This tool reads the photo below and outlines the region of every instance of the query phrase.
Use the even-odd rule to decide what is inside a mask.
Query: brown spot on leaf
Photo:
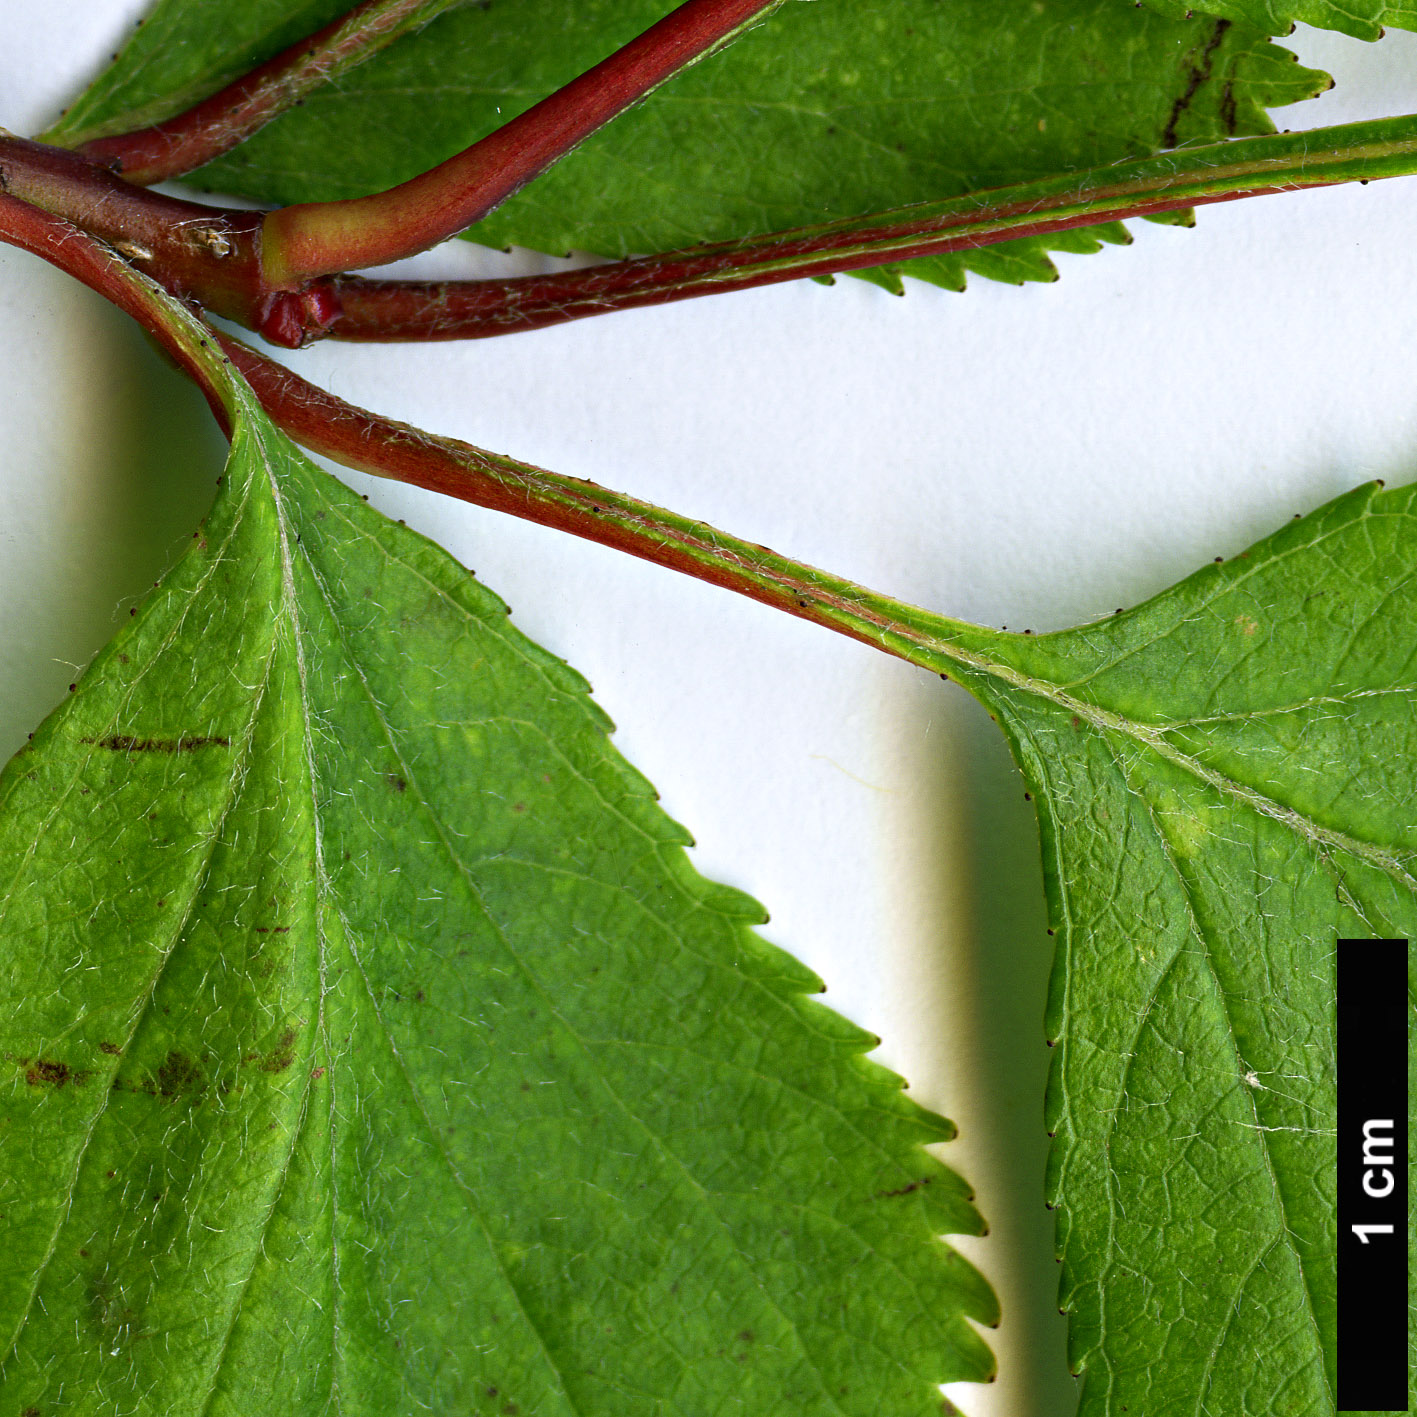
[[[910,1194],[932,1183],[933,1177],[926,1177],[897,1189],[884,1191],[876,1193],[876,1198],[889,1198],[898,1197]]]
[[[25,1075],[27,1083],[32,1086],[49,1086],[58,1090],[70,1083],[81,1085],[91,1076],[87,1070],[77,1070],[62,1062],[38,1058],[28,1065]]]
[[[102,1041],[98,1044],[99,1050],[103,1053],[115,1056],[121,1054],[121,1048],[117,1045],[110,1042]]]
[[[196,1089],[201,1079],[201,1071],[196,1062],[179,1051],[174,1050],[169,1052],[151,1079],[151,1085],[157,1096],[169,1099]]]
[[[1189,70],[1186,89],[1174,102],[1162,135],[1162,148],[1174,148],[1177,143],[1177,126],[1203,84],[1211,77],[1215,54],[1231,25],[1230,21],[1222,19],[1217,21],[1210,38]]]
[[[1234,136],[1238,129],[1238,123],[1237,104],[1234,89],[1234,79],[1227,79],[1223,87],[1220,114],[1222,122],[1227,132]]]
[[[293,1046],[297,1037],[297,1029],[288,1026],[283,1032],[276,1047],[264,1056],[259,1065],[262,1071],[270,1073],[282,1072],[293,1063]]]
[[[230,747],[230,739],[225,736],[198,736],[171,738],[143,737],[115,734],[103,739],[85,738],[83,742],[116,752],[138,753],[147,752],[170,754],[194,752],[207,747]]]
[[[407,788],[406,780],[402,777],[396,774],[386,774],[386,780],[392,789],[399,793],[404,793]]]

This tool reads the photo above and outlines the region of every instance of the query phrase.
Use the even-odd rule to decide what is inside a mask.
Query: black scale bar
[[[1340,1411],[1408,1413],[1410,1397],[1408,1363],[1408,946],[1406,940],[1339,940],[1337,958],[1337,1172],[1338,1236],[1337,1271],[1337,1398]]]

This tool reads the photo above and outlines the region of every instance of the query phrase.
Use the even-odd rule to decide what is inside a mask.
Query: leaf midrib
[[[312,796],[313,824],[317,841],[317,875],[322,899],[340,920],[345,949],[359,975],[368,1003],[381,1036],[405,1084],[422,1127],[466,1202],[483,1236],[487,1252],[519,1310],[527,1331],[532,1335],[569,1413],[579,1413],[563,1376],[497,1250],[474,1191],[461,1174],[428,1115],[416,1083],[375,998],[374,990],[353,942],[357,937],[343,917],[318,847],[321,834],[313,740],[309,733],[309,697],[302,643],[298,663]],[[442,825],[429,805],[398,748],[360,664],[351,653],[326,586],[308,555],[303,555],[305,566],[320,595],[344,659],[352,670],[372,708],[407,785],[426,812],[451,860],[462,866],[442,832]],[[284,544],[291,531],[282,492],[273,476],[272,488],[280,519]],[[292,584],[291,616],[295,635],[303,642],[300,615]],[[481,909],[481,901],[469,879],[469,890]],[[484,908],[482,913],[495,930],[499,928]],[[332,1236],[332,1248],[337,1247],[337,1236]],[[337,1191],[337,1181],[332,1176],[332,1188]],[[332,1323],[332,1344],[337,1327]],[[337,1361],[331,1375],[338,1373]]]
[[[1322,824],[1297,809],[1210,766],[1166,738],[1180,724],[1147,724],[1072,694],[1058,684],[1023,673],[1000,660],[948,643],[939,643],[938,650],[960,664],[1023,693],[1062,708],[1105,735],[1112,732],[1129,738],[1240,804],[1284,824],[1309,841],[1340,849],[1385,873],[1410,892],[1417,893],[1417,878],[1409,868],[1414,855],[1370,842]]]
[[[222,1371],[244,1311],[246,1298],[270,1227],[283,1199],[288,1178],[309,1118],[313,1076],[308,1068],[301,1092],[299,1116],[291,1134],[278,1179],[260,1226],[259,1242],[251,1247],[250,1262],[231,1307],[220,1350],[212,1362],[209,1387],[202,1401],[199,1417],[207,1417],[220,1388]],[[303,687],[305,674],[290,578],[289,550],[283,518],[280,526],[281,584],[283,607],[292,638],[298,677]],[[320,965],[320,995],[316,1035],[322,1038],[326,992],[324,985],[325,940],[323,925],[317,901],[312,902]],[[270,486],[274,486],[264,439],[259,435],[259,426],[253,418],[251,425],[252,442]],[[302,742],[306,750],[307,768],[311,763],[308,713],[302,713]],[[332,1335],[338,1310],[338,1282],[332,1283]],[[316,835],[315,852],[318,878],[320,847],[318,836],[318,817],[312,813],[312,827]],[[279,648],[280,626],[278,621],[272,634],[272,665]],[[341,1409],[332,1362],[332,1395],[337,1413]],[[332,1227],[332,1253],[337,1247],[337,1238]],[[311,789],[313,798],[313,773],[311,769]],[[302,710],[307,701],[302,693]]]
[[[506,954],[583,1057],[610,1099],[635,1127],[644,1132],[656,1150],[673,1159],[676,1166],[713,1211],[733,1253],[737,1255],[761,1290],[761,1282],[733,1243],[726,1224],[719,1218],[702,1186],[643,1121],[624,1102],[599,1069],[586,1042],[566,1020],[507,937],[502,925],[487,907],[468,866],[462,860],[398,745],[360,666],[350,653],[327,591],[307,557],[307,565],[325,600],[326,608],[342,648],[379,723],[392,756],[399,766],[409,793],[418,801],[434,828],[438,842],[464,882],[473,903],[501,941]],[[528,1331],[533,1335],[571,1413],[579,1410],[538,1326],[527,1311],[519,1291],[503,1265],[472,1190],[435,1134],[434,1145],[460,1190],[464,1192],[486,1240],[490,1256],[517,1302]],[[382,1034],[415,1100],[419,1115],[430,1134],[435,1133],[411,1075],[372,995],[372,990],[351,944],[350,952],[359,970]],[[831,1395],[816,1364],[812,1363],[824,1394],[841,1415],[847,1417]],[[763,1290],[764,1299],[795,1334],[796,1327]],[[798,1336],[803,1358],[812,1361]],[[429,583],[431,590],[442,591]]]
[[[728,1248],[760,1292],[766,1305],[777,1314],[796,1340],[798,1349],[818,1380],[822,1395],[842,1417],[846,1417],[798,1325],[771,1297],[753,1267],[732,1236],[731,1228],[719,1213],[712,1196],[684,1162],[622,1098],[601,1071],[590,1045],[569,1023],[508,938],[500,923],[486,905],[471,871],[448,836],[442,822],[419,785],[416,775],[401,753],[394,734],[356,658],[351,654],[344,632],[322,578],[306,554],[305,564],[325,603],[325,608],[343,653],[379,723],[389,750],[399,765],[409,793],[416,798],[432,823],[440,845],[466,884],[473,901],[502,942],[509,957],[584,1058],[594,1076],[626,1119],[645,1136],[657,1153],[676,1170],[713,1215]],[[444,588],[429,580],[418,568],[386,551],[377,539],[350,522],[343,509],[326,501],[326,507],[342,520],[352,532],[371,542],[423,581],[430,591],[444,599],[448,598]],[[391,1052],[407,1075],[401,1056],[370,996]],[[535,1325],[527,1316],[528,1326],[540,1343],[554,1374],[560,1375]],[[458,1185],[472,1196],[454,1163],[437,1145]],[[606,801],[604,807],[615,812],[638,833],[656,845],[643,829]],[[575,1408],[563,1383],[569,1407]],[[461,613],[469,614],[465,607],[456,606]],[[410,1089],[416,1085],[408,1078]]]

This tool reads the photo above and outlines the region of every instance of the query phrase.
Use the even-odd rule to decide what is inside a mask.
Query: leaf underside
[[[1050,917],[1059,942],[1048,1024],[1057,1048],[1046,1105],[1053,1144],[1047,1190],[1056,1208],[1072,1366],[1082,1374],[1081,1414],[1331,1414],[1334,1410],[1335,1107],[1334,958],[1337,938],[1417,938],[1417,490],[1362,487],[1221,565],[1213,565],[1135,610],[1070,632],[1034,637],[964,631],[954,640],[972,659],[959,676],[1000,720],[1039,806]]]
[[[982,1230],[963,1182],[920,1148],[953,1130],[903,1097],[898,1080],[860,1056],[876,1041],[807,997],[819,981],[755,934],[759,906],[696,875],[648,785],[613,752],[581,679],[510,627],[504,607],[441,551],[367,508],[248,409],[214,511],[185,556],[0,779],[0,931],[5,999],[0,1014],[0,1413],[277,1414],[819,1414],[938,1413],[940,1381],[987,1378],[993,1361],[963,1316],[995,1320],[989,1287],[937,1236]]]
[[[1271,1415],[1333,1413],[1334,941],[1340,936],[1417,936],[1417,532],[1412,491],[1360,490],[1123,616],[1075,631],[1027,638],[955,627],[941,630],[953,673],[998,716],[1039,805],[1052,926],[1058,937],[1049,1036],[1057,1041],[1047,1112],[1055,1136],[1048,1191],[1058,1210],[1064,1305],[1083,1413]],[[232,707],[232,732],[171,729],[172,751],[133,751],[134,731],[111,728],[122,745],[75,758],[67,771],[81,792],[88,773],[124,760],[158,764],[164,794],[144,788],[161,822],[169,787],[215,756],[181,737],[226,737],[245,754],[243,772],[211,769],[203,865],[181,852],[192,881],[236,882],[228,840],[264,846],[270,881],[223,890],[223,910],[299,900],[316,946],[271,968],[278,985],[256,985],[262,953],[252,945],[224,987],[229,966],[206,954],[133,948],[135,984],[114,992],[121,1064],[92,1061],[92,1048],[112,1038],[75,1005],[91,997],[77,954],[53,962],[18,1015],[32,1030],[16,1045],[14,1092],[27,1106],[71,1107],[85,1135],[78,1182],[121,1179],[117,1161],[153,1156],[141,1187],[125,1189],[108,1214],[119,1238],[103,1254],[195,1253],[197,1205],[238,1205],[222,1194],[204,1198],[212,1158],[236,1153],[228,1133],[201,1132],[193,1119],[206,1107],[263,1106],[239,1127],[243,1144],[260,1126],[286,1181],[235,1187],[267,1218],[221,1233],[263,1235],[239,1309],[212,1260],[210,1290],[146,1330],[127,1288],[104,1279],[82,1237],[83,1215],[101,1213],[77,1192],[20,1344],[34,1371],[86,1315],[115,1382],[150,1382],[151,1331],[210,1346],[208,1313],[235,1315],[229,1352],[289,1364],[291,1390],[373,1391],[380,1380],[471,1402],[478,1384],[510,1391],[480,1369],[439,1367],[452,1323],[443,1309],[409,1340],[418,1360],[379,1352],[398,1322],[423,1322],[422,1302],[456,1293],[457,1324],[480,1354],[501,1354],[503,1310],[468,1314],[459,1281],[473,1266],[448,1229],[415,1219],[441,1188],[449,1208],[491,1177],[542,1204],[526,1234],[499,1231],[510,1213],[478,1207],[480,1251],[520,1297],[528,1331],[542,1335],[538,1297],[568,1281],[578,1301],[546,1307],[561,1336],[628,1352],[634,1372],[742,1374],[762,1356],[767,1319],[724,1328],[698,1282],[705,1327],[687,1350],[652,1262],[652,1236],[703,1219],[664,1176],[677,1164],[683,1114],[646,1102],[671,1140],[607,1182],[598,1171],[528,1178],[544,1117],[517,1112],[512,1156],[458,1191],[458,1165],[469,1165],[449,1137],[465,1135],[460,1108],[477,1110],[477,1127],[499,1127],[506,1099],[567,1089],[596,1111],[602,1075],[623,1091],[622,1075],[572,1071],[567,1047],[588,1039],[598,1068],[603,1054],[620,1056],[573,1015],[563,1032],[538,1033],[528,1016],[531,985],[490,1019],[495,1028],[517,1019],[515,1070],[479,1033],[481,994],[443,959],[441,976],[424,967],[438,912],[416,879],[384,880],[372,865],[392,834],[434,850],[445,864],[432,898],[469,903],[497,966],[475,966],[500,989],[554,963],[519,946],[504,903],[525,898],[504,882],[535,819],[534,767],[476,810],[445,805],[443,728],[456,734],[505,712],[496,706],[512,681],[509,643],[553,676],[565,674],[481,610],[475,659],[487,634],[498,694],[422,715],[390,716],[413,691],[391,633],[369,666],[348,647],[366,644],[369,606],[330,602],[341,581],[317,568],[368,560],[366,511],[314,475],[283,470],[266,517],[289,541],[301,533],[289,570],[265,569],[272,626],[257,656],[219,680],[324,705],[296,726]],[[792,7],[590,143],[475,233],[556,252],[568,247],[615,255],[782,227],[1150,151],[1169,142],[1267,127],[1261,108],[1312,92],[1317,83],[1279,50],[1236,24],[1167,22],[1115,0],[1058,0],[1000,9],[913,1],[910,23],[877,28],[882,11],[838,0]],[[345,196],[412,175],[558,85],[669,8],[666,5],[533,6],[530,0],[461,11],[376,59],[204,175],[222,188],[270,200]],[[922,1170],[913,1142],[940,1135],[856,1058],[866,1043],[799,993],[812,983],[747,933],[748,906],[718,896],[682,864],[681,838],[649,806],[642,788],[600,789],[654,846],[699,927],[720,932],[691,951],[847,1061],[822,1085],[837,1114],[884,1114],[890,1162],[871,1181],[869,1218],[898,1206],[919,1260],[929,1230],[964,1230],[972,1225],[959,1185],[938,1169]],[[988,1313],[988,1294],[958,1261],[937,1250],[928,1280],[951,1298],[929,1312],[940,1328],[922,1337],[919,1304],[867,1302],[878,1279],[843,1281],[831,1294],[783,1261],[783,1287],[817,1306],[781,1321],[801,1335],[829,1331],[852,1376],[842,1410],[929,1411],[926,1383],[985,1369],[959,1313]],[[182,83],[188,100],[234,67],[188,0],[163,5],[74,121],[114,121]],[[744,1199],[762,1196],[767,1177],[785,1176],[774,1211],[822,1203],[819,1172],[841,1164],[834,1141],[822,1159],[819,1122],[743,1132],[750,1112],[736,1092],[704,1141],[703,1165]],[[1356,6],[1346,18],[1319,2],[1300,7],[1215,0],[1223,19],[1286,28],[1290,17],[1371,34],[1372,24],[1409,22],[1410,12]],[[1051,272],[1040,240],[948,259],[911,272],[959,286],[967,269],[1011,279],[1043,278]],[[799,1373],[827,1371],[825,1360],[794,1357],[784,1339],[744,1411],[826,1411],[827,1396],[802,1395]],[[874,1340],[845,1339],[829,1303],[852,1303],[876,1323],[884,1308],[908,1335],[898,1400]],[[609,905],[568,905],[549,886],[527,899],[580,949],[603,928]],[[579,1367],[559,1375],[583,1411],[656,1411],[649,1401]],[[438,1073],[448,1010],[427,1006],[445,991],[459,1008],[459,1047],[479,1047],[479,1090]],[[664,1208],[664,1230],[578,1209],[603,1193],[622,1198],[642,1178]],[[327,17],[338,5],[304,9],[297,24],[287,2],[259,8],[263,54]],[[656,1260],[687,1285],[704,1257],[726,1264],[702,1232],[662,1241]],[[654,952],[593,956],[630,1006],[645,980],[657,981]],[[62,874],[61,851],[14,897],[25,906],[88,898]],[[423,933],[417,953],[373,943],[397,901]],[[313,783],[304,836],[323,843],[317,859],[289,843],[302,837],[278,785]],[[718,1002],[705,1006],[728,1050],[768,1047]],[[541,861],[601,851],[604,822],[559,842],[549,830]],[[136,1121],[120,1119],[116,1106],[157,1105],[162,1146],[135,1151]],[[402,1091],[421,1130],[381,1129],[373,1100]],[[514,1370],[549,1413],[562,1398],[536,1355]],[[575,952],[546,998],[585,1000],[585,960]],[[616,1333],[625,1273],[651,1275],[638,1291],[634,1333]],[[408,591],[371,576],[372,597],[415,626]],[[192,35],[190,52],[170,55],[158,84],[159,20]],[[493,854],[463,870],[458,832],[490,831]],[[411,662],[431,666],[422,687],[450,693],[446,660],[419,646]],[[601,774],[627,782],[599,728],[584,729]],[[307,1324],[306,1351],[278,1357],[285,1322]],[[219,1029],[191,1001],[232,989]],[[740,1410],[675,1387],[676,1402],[691,1412]],[[145,1213],[135,1201],[186,1189],[190,1202]],[[118,690],[88,722],[102,745],[101,721],[116,725]],[[301,1295],[262,1289],[280,1271],[303,1279]],[[251,914],[210,930],[275,933]],[[565,678],[552,706],[590,712]],[[1089,249],[1093,236],[1051,237],[1048,249]],[[89,1137],[83,1103],[110,1089]],[[112,855],[123,859],[127,816],[114,816]],[[35,1161],[36,1195],[63,1183]],[[341,1356],[332,1336],[350,1333],[362,1357]],[[399,1287],[411,1272],[432,1276],[416,1296]],[[366,1211],[333,1204],[349,1183]],[[67,710],[75,715],[100,676],[96,670]],[[694,1066],[719,1062],[694,1036]],[[229,1410],[263,1411],[246,1395],[229,1398]],[[390,824],[412,797],[424,813]],[[391,1263],[384,1247],[397,1236],[405,1259]],[[134,992],[143,977],[154,985],[151,1005]],[[701,1018],[670,985],[656,989]],[[698,1084],[696,1108],[722,1086]]]
[[[1180,143],[1273,131],[1265,109],[1313,96],[1328,84],[1255,29],[1212,19],[1166,20],[1117,0],[1042,0],[1000,7],[998,0],[815,1],[787,6],[725,52],[689,70],[596,136],[469,234],[492,246],[515,244],[558,255],[575,249],[618,258],[796,227],[1148,154]],[[453,154],[584,70],[668,12],[662,0],[500,0],[450,12],[307,101],[192,179],[204,187],[277,203],[343,198],[390,186]],[[55,132],[72,136],[130,127],[176,110],[341,8],[282,5],[248,7],[245,0],[167,0]],[[958,290],[969,272],[1016,282],[1057,277],[1047,251],[1089,252],[1129,238],[1120,223],[879,268],[870,278],[899,291],[901,271]]]

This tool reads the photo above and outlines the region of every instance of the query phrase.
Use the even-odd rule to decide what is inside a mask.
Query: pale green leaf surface
[[[650,787],[613,752],[580,678],[510,628],[503,605],[433,545],[384,519],[303,458],[248,407],[215,509],[182,560],[0,779],[0,933],[4,954],[0,1041],[0,1412],[200,1414],[672,1414],[937,1414],[940,1381],[987,1377],[991,1357],[964,1317],[995,1318],[989,1288],[938,1236],[982,1229],[962,1182],[920,1147],[952,1133],[862,1055],[874,1041],[808,997],[816,978],[754,934],[760,907],[692,872],[685,833],[658,810]]]
[[[1338,937],[1417,937],[1417,490],[1362,488],[1124,615],[1068,632],[1037,637],[954,630],[956,673],[1000,720],[1039,807],[1049,912],[1058,945],[1048,1032],[1057,1045],[1046,1108],[1054,1141],[1047,1190],[1057,1208],[1062,1304],[1070,1314],[1071,1363],[1082,1373],[1081,1413],[1251,1417],[1333,1413],[1335,1201],[1334,951]]]
[[[1265,109],[1311,96],[1328,82],[1253,29],[1213,20],[1169,21],[1115,0],[956,0],[814,1],[787,6],[720,55],[691,69],[597,136],[470,232],[474,239],[561,254],[572,249],[619,257],[790,228],[1148,154],[1178,143],[1273,131]],[[275,203],[343,198],[390,186],[448,157],[589,67],[672,8],[660,0],[500,0],[451,13],[372,60],[197,175],[200,185]],[[232,72],[235,52],[256,59],[274,48],[271,14],[244,18],[244,0],[167,0],[56,131],[67,138],[129,127],[170,109]],[[909,274],[961,289],[968,271],[1015,282],[1055,278],[1047,251],[1089,252],[1127,235],[1115,224],[908,263]],[[875,278],[898,289],[897,267]]]

